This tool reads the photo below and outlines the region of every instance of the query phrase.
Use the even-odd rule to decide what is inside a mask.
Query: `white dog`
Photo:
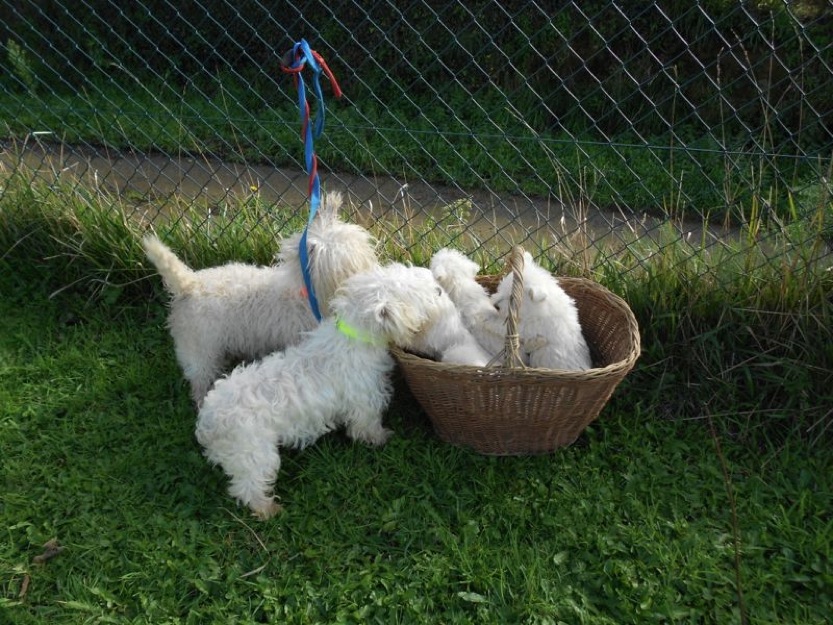
[[[392,433],[382,425],[382,415],[392,395],[390,375],[395,363],[386,348],[391,342],[408,348],[416,335],[441,312],[442,291],[433,279],[399,263],[355,275],[345,280],[330,304],[334,317],[323,320],[301,344],[270,355],[257,362],[235,368],[228,377],[220,379],[206,396],[199,412],[196,436],[210,462],[221,465],[230,479],[229,493],[263,519],[273,516],[281,507],[273,500],[272,489],[280,467],[279,446],[302,448],[339,425],[346,425],[348,437],[374,445],[383,445]]]
[[[493,356],[502,350],[505,341],[504,316],[496,309],[487,290],[475,280],[480,267],[476,263],[458,251],[450,248],[444,248],[437,251],[432,257],[429,265],[434,276],[442,287],[446,290],[450,298],[460,312],[462,322],[486,353]]]
[[[317,324],[306,295],[299,256],[300,232],[283,239],[276,266],[265,267],[236,263],[194,271],[186,265],[155,236],[149,235],[143,241],[145,252],[160,273],[172,299],[168,322],[179,363],[190,384],[193,401],[198,405],[230,359],[253,359],[300,342],[303,332],[313,329]],[[337,288],[345,278],[378,265],[374,241],[368,231],[355,224],[342,222],[337,214],[343,199],[337,191],[326,195],[308,231],[307,239],[311,278],[323,316],[329,314],[329,302]]]
[[[483,349],[464,323],[460,312],[444,289],[440,298],[438,313],[431,321],[415,338],[411,346],[412,350],[434,360],[447,363],[483,367],[490,361],[491,355]],[[425,280],[436,281],[430,269],[414,267],[411,272]]]
[[[534,367],[555,369],[584,370],[592,367],[589,348],[582,333],[574,300],[566,294],[552,275],[534,262],[530,253],[524,253],[524,296],[522,301],[518,332],[520,336],[524,364]],[[495,293],[491,296],[475,279],[479,269],[477,264],[456,250],[445,248],[435,253],[430,264],[433,273],[460,310],[464,323],[487,352],[495,355],[503,348],[505,341],[505,324],[512,281],[511,272],[502,279]]]
[[[535,262],[529,253],[525,251],[523,273],[524,295],[521,305],[518,331],[523,352],[522,360],[531,367],[567,370],[584,370],[592,368],[590,350],[583,335],[575,302],[558,283],[557,279]],[[512,274],[508,273],[501,281],[491,299],[496,308],[506,315],[512,286]]]

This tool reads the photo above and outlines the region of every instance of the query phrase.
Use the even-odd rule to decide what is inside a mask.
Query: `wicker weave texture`
[[[637,323],[628,305],[620,298],[597,283],[583,278],[559,278],[560,285],[576,302],[583,331],[592,353],[595,368],[582,371],[563,371],[527,368],[497,368],[483,369],[435,362],[397,349],[393,352],[411,391],[431,420],[437,434],[443,441],[472,448],[481,453],[492,455],[518,455],[547,453],[573,442],[599,414],[617,386],[634,365],[640,353],[640,337]],[[492,291],[499,280],[499,275],[480,278],[482,284]]]

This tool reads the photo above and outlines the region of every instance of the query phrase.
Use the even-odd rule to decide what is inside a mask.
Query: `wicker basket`
[[[393,354],[412,393],[428,415],[439,438],[449,443],[468,447],[487,455],[521,455],[547,453],[574,442],[581,433],[598,415],[619,383],[633,367],[640,353],[639,326],[626,302],[599,284],[587,279],[560,277],[559,284],[575,300],[583,332],[590,349],[595,367],[589,370],[573,371],[526,368],[511,364],[518,362],[518,340],[510,320],[503,367],[482,368],[441,363],[394,348]],[[501,276],[478,277],[479,282],[493,292]],[[522,250],[515,251],[510,260],[514,267],[518,255],[522,266]],[[515,274],[516,286],[521,273],[519,269]]]

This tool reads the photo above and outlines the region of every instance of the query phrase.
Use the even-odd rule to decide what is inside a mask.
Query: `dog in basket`
[[[410,350],[430,359],[449,364],[485,367],[492,357],[480,344],[464,323],[461,312],[443,288],[439,303],[439,310],[428,325],[417,334],[410,346]],[[411,272],[423,274],[423,280],[436,280],[429,269],[414,267]]]
[[[535,262],[529,253],[525,252],[523,274],[524,287],[518,327],[524,364],[537,368],[569,370],[585,370],[593,367],[590,351],[582,332],[575,302],[558,283],[557,279]],[[460,310],[464,324],[489,353],[498,353],[505,341],[505,324],[513,278],[511,272],[502,278],[494,294],[490,295],[475,279],[478,269],[478,265],[458,251],[446,248],[433,255],[430,266],[434,275]]]
[[[196,271],[191,269],[154,235],[145,236],[143,244],[147,257],[155,265],[172,297],[168,322],[178,361],[191,387],[192,398],[198,407],[230,359],[251,360],[300,342],[304,333],[316,327],[317,322],[310,308],[303,279],[299,252],[301,233],[295,233],[282,240],[276,266],[261,267],[237,262]],[[343,201],[340,192],[328,192],[308,229],[307,239],[310,274],[323,316],[329,313],[330,301],[337,288],[347,277],[378,265],[374,240],[368,231],[358,225],[342,221],[338,213]]]
[[[373,445],[385,444],[392,432],[384,427],[381,419],[392,395],[390,375],[395,363],[387,348],[392,343],[410,349],[416,336],[444,313],[446,296],[429,271],[394,263],[348,277],[330,302],[331,317],[323,320],[300,344],[272,354],[254,363],[237,366],[228,377],[219,379],[205,397],[199,412],[195,435],[210,461],[221,466],[230,479],[229,493],[261,519],[268,519],[281,509],[273,497],[273,488],[280,466],[279,447],[303,448],[334,428],[344,424],[348,437]]]
[[[460,312],[463,325],[473,336],[478,343],[490,357],[500,352],[505,342],[504,318],[492,303],[488,291],[475,280],[480,268],[478,264],[457,250],[449,248],[443,248],[434,253],[429,263],[433,275],[444,289]]]
[[[535,262],[529,252],[524,252],[523,283],[523,297],[520,309],[520,318],[518,326],[524,362],[535,368],[570,370],[584,370],[592,368],[591,354],[581,328],[575,300],[566,293],[553,275]],[[491,297],[491,301],[504,319],[508,311],[513,278],[511,272],[502,278],[495,292]]]

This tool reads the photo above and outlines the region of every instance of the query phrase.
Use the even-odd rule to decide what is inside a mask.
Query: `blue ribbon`
[[[306,170],[310,178],[310,210],[307,225],[301,237],[299,253],[303,278],[311,310],[318,321],[322,318],[310,273],[310,263],[307,242],[307,233],[321,202],[320,181],[317,171],[317,158],[314,151],[314,140],[321,136],[324,128],[325,116],[324,100],[319,78],[322,70],[307,42],[302,38],[291,50],[291,62],[287,63],[297,78],[298,98],[301,122],[304,129],[304,149]],[[313,71],[313,87],[318,103],[318,107],[314,126],[309,118],[309,106],[307,102],[304,78],[301,71],[307,64]]]

